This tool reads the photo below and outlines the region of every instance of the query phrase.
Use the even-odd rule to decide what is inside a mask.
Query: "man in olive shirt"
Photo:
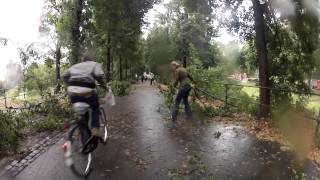
[[[179,90],[175,100],[175,105],[173,109],[172,116],[172,120],[176,122],[179,108],[179,106],[182,99],[185,107],[185,111],[188,118],[191,118],[192,114],[191,109],[188,100],[188,98],[191,90],[190,79],[193,83],[193,80],[191,76],[188,73],[186,69],[180,66],[180,64],[175,61],[171,61],[171,66],[175,72],[175,78],[174,87],[176,87],[179,83]]]

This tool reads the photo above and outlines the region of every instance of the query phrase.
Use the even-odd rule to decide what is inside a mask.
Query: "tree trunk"
[[[107,47],[107,63],[106,61],[107,66],[107,70],[106,77],[107,75],[106,79],[108,83],[111,79],[111,38],[109,34],[108,38]]]
[[[188,30],[187,31],[188,18],[188,14],[186,13],[184,13],[182,21],[183,22],[182,29],[182,34],[183,32],[182,38],[183,54],[182,54],[183,67],[185,68],[187,67],[187,63],[188,49],[188,44],[186,35]]]
[[[123,80],[122,71],[123,71],[122,68],[122,58],[120,54],[119,61],[119,80],[122,81]]]
[[[186,44],[186,40],[184,38],[183,41],[183,47],[184,45],[183,52],[183,67],[186,68],[187,66],[187,52],[186,48],[187,48]]]
[[[56,86],[55,93],[59,93],[61,88],[61,70],[60,66],[61,60],[61,47],[60,43],[57,43],[56,50],[55,54],[56,53],[55,57],[56,55],[56,84],[57,84]]]
[[[71,41],[72,39],[71,46],[71,52],[70,62],[71,64],[75,64],[79,62],[80,56],[80,35],[81,37],[80,30],[81,19],[83,7],[83,1],[85,0],[75,0],[74,8],[73,13],[73,23],[71,31]]]
[[[113,54],[114,51],[110,53],[110,63],[111,67],[110,72],[110,80],[114,79],[113,78],[114,66],[114,59],[113,61],[114,57]]]
[[[254,15],[255,29],[256,34],[255,41],[257,60],[259,68],[259,74],[260,96],[260,108],[259,117],[268,117],[270,113],[270,97],[269,80],[269,73],[267,55],[266,41],[265,24],[264,15],[263,17],[264,11],[264,6],[262,3],[261,5],[259,0],[252,0],[253,4]]]
[[[128,62],[126,58],[125,60],[125,77],[127,81],[128,79]]]

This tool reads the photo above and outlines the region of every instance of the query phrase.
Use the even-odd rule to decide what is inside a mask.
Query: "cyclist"
[[[179,63],[175,61],[172,61],[171,64],[170,64],[175,73],[175,78],[174,87],[176,87],[179,83],[179,90],[175,100],[175,104],[173,108],[172,116],[172,120],[175,121],[177,120],[178,111],[181,100],[183,100],[184,105],[185,107],[185,111],[188,118],[192,118],[192,114],[190,106],[188,100],[189,94],[192,88],[189,80],[192,80],[190,81],[194,82],[193,78],[192,78],[184,67],[181,67]]]
[[[72,103],[80,102],[84,102],[89,104],[92,110],[91,134],[92,134],[88,141],[93,141],[97,142],[100,139],[99,130],[100,125],[99,118],[100,113],[99,108],[99,99],[95,89],[96,87],[96,82],[98,82],[98,85],[107,91],[107,85],[106,87],[105,76],[101,64],[96,62],[90,55],[84,55],[80,63],[74,65],[69,68],[63,75],[63,79],[68,85],[67,89],[70,99]]]

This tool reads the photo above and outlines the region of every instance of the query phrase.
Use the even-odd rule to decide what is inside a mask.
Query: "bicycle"
[[[66,143],[61,146],[64,152],[65,158],[65,163],[72,171],[76,175],[82,177],[88,175],[91,169],[92,157],[92,153],[97,147],[99,143],[93,143],[87,140],[91,137],[90,124],[89,126],[91,112],[90,105],[82,102],[78,102],[73,104],[73,109],[78,116],[76,120],[71,123],[68,134]],[[106,115],[104,110],[100,105],[100,131],[102,125],[103,136],[100,142],[105,145],[108,135],[107,130]]]

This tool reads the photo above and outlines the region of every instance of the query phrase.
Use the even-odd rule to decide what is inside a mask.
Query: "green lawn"
[[[16,89],[11,89],[6,93],[6,97],[7,105],[10,106],[14,104],[14,106],[16,106],[20,104],[22,104],[26,101],[35,103],[40,101],[41,100],[41,96],[38,93],[34,92],[30,92],[25,94],[25,96],[23,92],[20,92]],[[2,94],[0,97],[0,108],[4,108],[5,107],[4,102],[4,97]]]
[[[319,96],[314,95],[309,98],[309,102],[307,106],[307,109],[313,110],[312,109],[316,110],[316,112],[318,112],[320,108],[320,96]],[[254,97],[258,97],[259,95],[259,89],[254,87],[244,87],[243,86],[242,91],[246,92],[249,96]]]
[[[250,97],[258,97],[259,95],[259,89],[254,87],[243,87],[242,90],[243,91],[247,93]]]
[[[309,98],[309,102],[307,106],[308,109],[315,109],[317,113],[319,111],[320,107],[320,96],[312,96]]]

